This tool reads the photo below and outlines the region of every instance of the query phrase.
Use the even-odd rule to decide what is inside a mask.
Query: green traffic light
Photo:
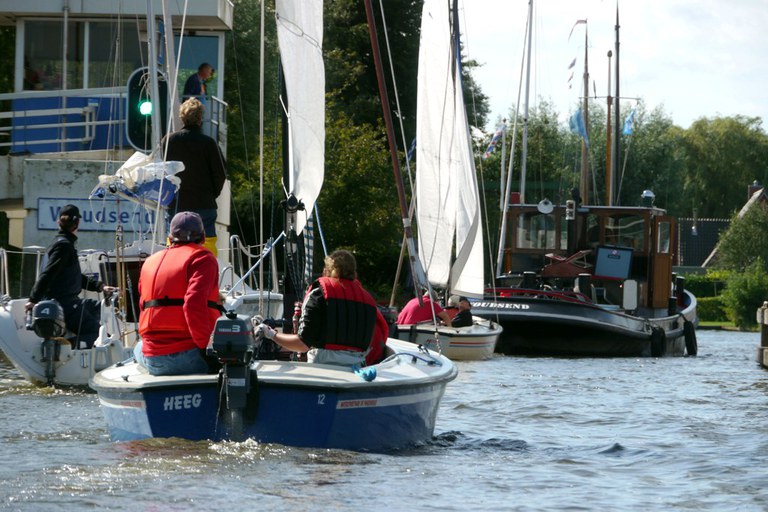
[[[151,115],[152,113],[152,102],[148,100],[144,100],[139,103],[139,111],[142,115],[147,116]]]

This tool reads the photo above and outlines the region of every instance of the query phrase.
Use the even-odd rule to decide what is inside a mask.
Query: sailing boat
[[[117,286],[120,290],[119,296],[103,299],[101,309],[101,329],[92,349],[75,346],[68,340],[69,334],[57,325],[58,318],[53,315],[48,329],[35,327],[34,323],[27,325],[24,306],[27,298],[10,299],[7,288],[9,264],[6,252],[0,250],[0,271],[5,278],[0,303],[0,349],[25,378],[35,384],[85,387],[95,373],[113,364],[130,358],[137,339],[138,305],[137,287],[141,265],[148,255],[165,247],[163,230],[162,213],[178,187],[179,179],[174,175],[180,168],[180,162],[158,161],[157,154],[148,155],[138,152],[126,160],[114,175],[102,175],[92,195],[92,204],[104,207],[101,197],[109,193],[121,198],[116,216],[124,216],[141,225],[141,232],[135,241],[127,241],[122,224],[117,225],[115,250],[93,249],[80,252],[80,265],[83,273],[100,276],[101,281]],[[281,298],[273,292],[254,290],[235,274],[234,268],[243,269],[244,265],[235,262],[235,254],[242,256],[245,251],[233,236],[229,253],[231,260],[219,259],[221,292],[225,299],[226,307],[244,313],[259,308],[267,314],[278,315],[281,307]],[[155,22],[151,2],[147,6],[148,48],[157,48]],[[157,77],[156,51],[149,50],[150,77]],[[150,98],[159,98],[157,80],[147,80]],[[151,133],[155,139],[150,147],[157,147],[161,131],[156,125]],[[82,157],[76,150],[62,156],[67,159],[78,160]],[[144,234],[154,228],[154,238],[146,241]],[[167,34],[174,33],[168,19],[166,23]],[[153,115],[153,125],[159,123],[159,116]],[[97,298],[96,294],[90,292],[89,297]],[[176,73],[169,69],[169,76]],[[121,113],[111,112],[115,117]]]
[[[480,201],[468,123],[462,89],[457,0],[426,0],[423,5],[418,73],[417,119],[416,214],[418,229],[419,258],[426,272],[431,287],[450,290],[452,294],[478,298],[482,297],[484,288],[484,258]],[[451,359],[486,359],[492,356],[502,328],[492,321],[474,317],[473,325],[465,327],[437,327],[431,322],[422,324],[397,326],[398,337],[429,346],[437,346]]]
[[[253,326],[260,320],[242,315],[229,314],[217,321],[208,352],[218,357],[224,367],[218,375],[150,376],[134,362],[112,366],[95,375],[89,384],[97,392],[112,439],[117,441],[159,437],[178,437],[193,440],[238,440],[252,438],[259,442],[309,447],[380,451],[400,448],[430,439],[433,433],[438,407],[446,386],[458,374],[455,365],[444,356],[400,340],[388,339],[384,359],[381,363],[361,369],[338,365],[279,360],[263,349],[265,344],[253,334]],[[295,172],[289,190],[309,208],[320,189],[316,172],[302,172],[303,167],[322,170],[322,162],[308,161],[312,151],[322,150],[323,144],[312,144],[324,140],[324,68],[322,56],[323,3],[318,0],[277,0],[275,9],[278,26],[278,38],[290,105],[293,92],[321,102],[306,112],[289,109],[289,119],[300,120],[306,129],[292,129],[291,151]]]
[[[475,304],[475,314],[500,321],[508,335],[499,342],[499,351],[509,354],[563,356],[618,357],[696,355],[696,298],[684,288],[684,279],[673,275],[675,220],[653,204],[654,195],[646,190],[641,207],[614,205],[614,191],[609,187],[606,206],[589,204],[584,168],[581,191],[575,189],[565,204],[555,204],[547,200],[532,204],[525,202],[524,192],[513,194],[520,202],[509,201],[513,196],[508,187],[501,239],[507,242],[499,248],[497,281],[504,285],[488,290],[483,300]],[[614,137],[614,161],[618,162],[619,136]],[[616,56],[618,61],[618,8],[616,26]],[[588,90],[588,74],[585,67],[585,97]],[[529,4],[529,28],[532,10],[532,0]]]

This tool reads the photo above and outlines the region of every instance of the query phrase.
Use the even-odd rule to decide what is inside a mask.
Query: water
[[[460,377],[449,385],[439,413],[435,439],[423,447],[388,455],[305,449],[252,443],[220,443],[155,440],[127,443],[110,443],[95,394],[41,390],[26,384],[3,357],[0,362],[0,509],[29,511],[84,510],[178,511],[201,510],[348,510],[352,511],[449,510],[627,510],[768,511],[768,372],[754,362],[759,334],[699,331],[699,357],[656,359],[561,359],[498,357],[486,362],[459,363]]]

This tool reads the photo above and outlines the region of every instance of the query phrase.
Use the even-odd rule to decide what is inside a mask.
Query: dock
[[[764,368],[768,369],[768,300],[757,310],[756,316],[757,322],[760,326],[760,345],[757,349],[757,362]]]

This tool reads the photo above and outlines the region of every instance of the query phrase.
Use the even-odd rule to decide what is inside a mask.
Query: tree
[[[739,272],[759,261],[765,266],[768,262],[768,239],[765,235],[768,230],[768,204],[761,202],[755,202],[741,217],[737,214],[733,215],[729,228],[720,236],[717,252],[717,267]],[[768,271],[768,266],[762,269]]]
[[[768,176],[768,168],[765,164],[768,159],[768,137],[762,129],[762,120],[757,117],[736,116],[732,117],[717,117],[713,119],[701,118],[694,122],[685,132],[682,140],[685,158],[683,171],[685,194],[693,204],[698,205],[698,212],[701,217],[727,218],[746,201],[745,192],[748,186],[755,180],[765,183]]]

